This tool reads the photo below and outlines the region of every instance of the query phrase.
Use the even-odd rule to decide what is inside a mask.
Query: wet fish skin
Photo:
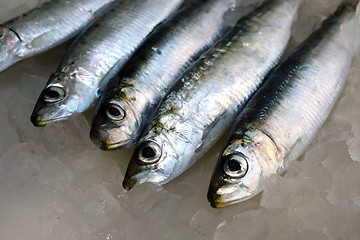
[[[290,1],[276,0],[265,3],[246,17],[240,20],[232,31],[209,51],[184,74],[172,93],[168,95],[162,104],[150,129],[141,139],[129,164],[123,185],[126,189],[130,189],[136,185],[145,182],[153,182],[159,184],[164,184],[178,176],[188,168],[208,150],[219,138],[232,122],[247,100],[261,83],[263,78],[280,59],[290,37],[291,27],[301,1]]]
[[[138,141],[141,134],[152,119],[159,104],[184,71],[204,52],[222,36],[229,27],[223,15],[236,5],[234,0],[202,0],[185,8],[175,16],[156,30],[152,35],[136,52],[114,80],[111,80],[111,84],[101,98],[94,116],[92,124],[91,139],[104,150],[131,147]]]
[[[182,2],[182,0],[123,0],[114,5],[110,11],[100,19],[77,39],[66,53],[60,65],[55,73],[49,79],[35,106],[31,119],[32,123],[36,126],[43,126],[51,122],[65,120],[74,114],[83,112],[93,105],[102,93],[107,83],[120,69],[134,52],[158,24],[163,21],[176,11]]]
[[[33,9],[0,25],[0,72],[6,69],[15,63],[19,61],[45,51],[68,40],[76,35],[96,19],[102,15],[111,7],[115,0],[53,0],[44,3]]]
[[[354,16],[354,5],[347,3],[340,6],[337,11],[325,21],[320,29],[316,31],[284,60],[269,76],[264,84],[254,95],[238,118],[215,168],[208,192],[208,199],[214,208],[225,207],[249,199],[262,191],[265,183],[272,174],[281,173],[285,170],[289,162],[298,158],[310,143],[317,131],[327,118],[344,84],[346,74],[350,67],[352,54],[343,41],[341,28]]]

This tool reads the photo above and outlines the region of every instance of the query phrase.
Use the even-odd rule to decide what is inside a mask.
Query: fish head
[[[131,87],[124,87],[119,90],[115,87],[109,87],[107,91],[102,96],[96,110],[93,118],[90,136],[93,142],[103,150],[111,150],[121,148],[128,148],[136,144],[148,121],[144,122],[145,116],[148,114],[143,109],[143,104],[141,99],[145,100],[146,99],[138,95]],[[147,119],[150,119],[149,115]]]
[[[277,165],[277,149],[273,141],[261,132],[256,131],[254,132],[248,132],[239,140],[232,141],[232,142],[224,151],[220,156],[212,176],[208,192],[208,199],[212,207],[219,208],[229,206],[244,201],[253,197],[262,191],[266,180],[272,174],[276,173]]]
[[[166,132],[162,131],[160,132],[151,132],[141,139],[131,159],[127,169],[123,185],[126,190],[129,190],[136,185],[141,184],[145,182],[149,182],[162,185],[179,175],[184,169],[182,168],[188,164],[182,164],[182,160],[188,158],[187,150],[182,151],[183,148],[181,142],[174,140],[171,135]]]
[[[4,70],[19,60],[17,56],[17,54],[19,51],[21,47],[21,40],[17,34],[13,31],[8,28],[4,27],[0,27],[0,72]]]
[[[130,147],[134,144],[135,140],[133,137],[133,133],[137,131],[136,127],[132,127],[128,122],[136,118],[134,112],[129,109],[124,106],[126,106],[122,100],[118,98],[114,98],[107,101],[102,101],[98,106],[93,119],[92,124],[90,135],[93,142],[97,145],[103,150],[111,150],[123,147]]]
[[[82,71],[82,69],[73,69],[63,68],[61,71],[51,76],[49,81],[41,93],[35,106],[31,116],[31,120],[34,125],[39,127],[44,126],[49,123],[68,119],[71,116],[76,113],[83,112],[93,104],[96,99],[97,91],[96,87],[94,87],[94,83],[93,77],[89,75],[86,71]]]

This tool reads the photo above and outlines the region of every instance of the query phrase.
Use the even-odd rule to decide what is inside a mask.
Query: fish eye
[[[144,143],[140,146],[139,153],[139,157],[138,159],[144,164],[151,164],[155,163],[159,161],[162,153],[161,154],[161,149],[159,145],[156,143],[152,141],[149,141]]]
[[[223,169],[226,174],[230,177],[236,178],[240,178],[244,177],[248,170],[248,163],[245,157],[245,156],[238,154],[233,154],[226,156],[223,165]]]
[[[44,90],[44,101],[50,103],[54,103],[63,100],[65,96],[65,90],[62,88],[64,87],[56,86],[51,86]]]
[[[120,106],[116,104],[112,103],[107,106],[105,112],[106,110],[106,115],[111,119],[116,121],[124,119],[125,115],[125,110]]]

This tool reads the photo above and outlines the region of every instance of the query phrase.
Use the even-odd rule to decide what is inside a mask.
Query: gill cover
[[[19,36],[15,31],[5,27],[0,27],[0,72],[4,70],[19,60],[17,57],[17,55],[21,48],[22,44],[21,45],[21,40]]]
[[[255,196],[263,190],[263,185],[266,178],[272,174],[275,174],[277,170],[282,158],[279,149],[270,137],[261,131],[257,130],[252,130],[245,132],[238,140],[233,140],[220,156],[214,171],[209,188],[208,195],[208,199],[212,207],[218,208],[227,206],[244,201]]]

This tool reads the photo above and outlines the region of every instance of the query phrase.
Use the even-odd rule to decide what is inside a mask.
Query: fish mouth
[[[220,201],[213,201],[215,202],[210,202],[210,206],[213,208],[222,208],[231,206],[237,203],[238,202],[229,202],[225,203]]]
[[[32,121],[31,119],[32,124],[36,127],[44,127],[49,123],[46,121]]]
[[[213,208],[222,208],[227,206],[229,205],[222,203],[224,202],[218,201],[210,201],[210,206]]]
[[[150,180],[150,177],[153,172],[149,169],[144,168],[135,163],[138,161],[133,156],[130,162],[126,171],[122,186],[128,191],[135,187],[136,185],[141,184],[147,182],[154,182]]]
[[[207,198],[211,206],[211,207],[216,208],[220,208],[225,207],[224,201],[223,200],[220,195],[219,195],[215,193],[209,189],[208,193],[207,194]]]
[[[234,199],[232,195],[233,190],[232,189],[230,193],[226,189],[225,191],[229,193],[227,193],[222,192],[225,186],[225,190],[227,185],[223,182],[219,180],[213,180],[210,184],[207,195],[207,198],[210,203],[211,207],[216,208],[221,208],[229,206],[234,204],[239,201],[236,200],[238,199]]]
[[[128,191],[130,190],[138,184],[138,180],[136,176],[143,171],[138,165],[132,162],[134,160],[132,159],[131,159],[129,164],[122,184],[124,189]]]
[[[130,140],[126,140],[115,142],[117,143],[112,142],[109,138],[109,134],[107,133],[106,132],[105,137],[103,136],[104,132],[103,131],[93,130],[93,128],[90,132],[90,137],[94,144],[98,146],[101,150],[107,151],[116,150],[114,149],[128,148],[132,146],[133,145],[131,139]]]
[[[238,188],[230,188],[230,189],[224,185],[220,186],[222,187],[218,187],[219,185],[215,183],[216,184],[210,185],[207,195],[207,198],[210,203],[211,207],[216,208],[221,208],[226,207],[243,202],[249,199],[255,197],[253,196],[258,195],[252,191],[241,188],[243,189],[240,192]]]
[[[207,196],[209,203],[210,201],[210,206],[213,208],[222,208],[226,207],[231,206],[239,202],[241,202],[244,200],[227,200],[225,201],[223,196],[216,194],[215,195],[208,193],[208,196]]]
[[[126,191],[130,191],[132,188],[136,186],[137,182],[135,179],[131,178],[125,178],[123,181],[122,185],[123,187]]]
[[[45,118],[44,118],[36,115],[32,115],[30,119],[32,123],[35,127],[43,127],[50,123],[64,120],[68,119],[68,117],[64,117],[53,119],[49,119],[45,120]]]
[[[101,147],[102,150],[112,150],[124,148],[128,148],[132,146],[133,145],[129,145],[131,141],[129,140],[123,140],[125,141],[121,141],[116,143],[112,143],[104,142]]]
[[[137,165],[136,163],[130,162],[125,175],[123,182],[123,187],[128,191],[135,187],[137,185],[139,185],[145,183],[151,183],[159,185],[163,185],[169,181],[164,180],[164,176],[156,169],[147,168],[142,166]]]

